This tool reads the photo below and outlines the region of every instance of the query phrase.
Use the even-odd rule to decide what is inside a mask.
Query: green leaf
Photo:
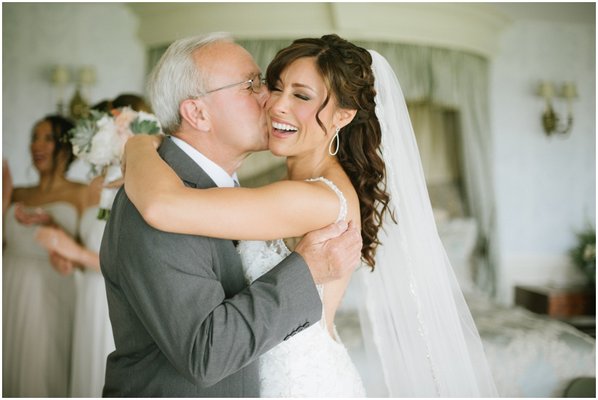
[[[158,124],[154,121],[146,120],[141,120],[137,117],[130,125],[131,132],[135,134],[139,134],[143,133],[148,134],[157,134],[160,132],[160,128]]]

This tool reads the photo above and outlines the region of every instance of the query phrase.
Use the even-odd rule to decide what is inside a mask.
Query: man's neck
[[[191,134],[187,134],[180,132],[173,136],[185,142],[198,151],[204,156],[220,167],[231,176],[233,176],[241,165],[246,156],[244,155],[235,154],[233,150],[225,148],[220,144],[210,140],[209,137],[198,139],[202,133]]]

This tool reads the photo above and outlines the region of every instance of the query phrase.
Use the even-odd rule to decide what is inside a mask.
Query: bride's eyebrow
[[[315,93],[317,93],[317,91],[315,89],[308,85],[300,83],[293,83],[291,86],[291,87],[296,88],[302,88],[307,89]]]

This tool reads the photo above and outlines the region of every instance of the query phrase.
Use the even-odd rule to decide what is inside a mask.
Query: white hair
[[[211,34],[180,39],[170,45],[150,74],[148,84],[148,93],[152,108],[165,133],[172,134],[179,129],[181,122],[179,107],[183,100],[198,96],[205,91],[204,84],[204,77],[201,70],[194,62],[193,53],[198,49],[211,43],[222,41],[233,42],[231,35],[227,33],[213,33]]]

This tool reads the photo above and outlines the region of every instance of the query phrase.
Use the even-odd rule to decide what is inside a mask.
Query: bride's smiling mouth
[[[294,134],[298,131],[298,128],[289,124],[272,121],[272,135],[279,138],[286,138]]]

